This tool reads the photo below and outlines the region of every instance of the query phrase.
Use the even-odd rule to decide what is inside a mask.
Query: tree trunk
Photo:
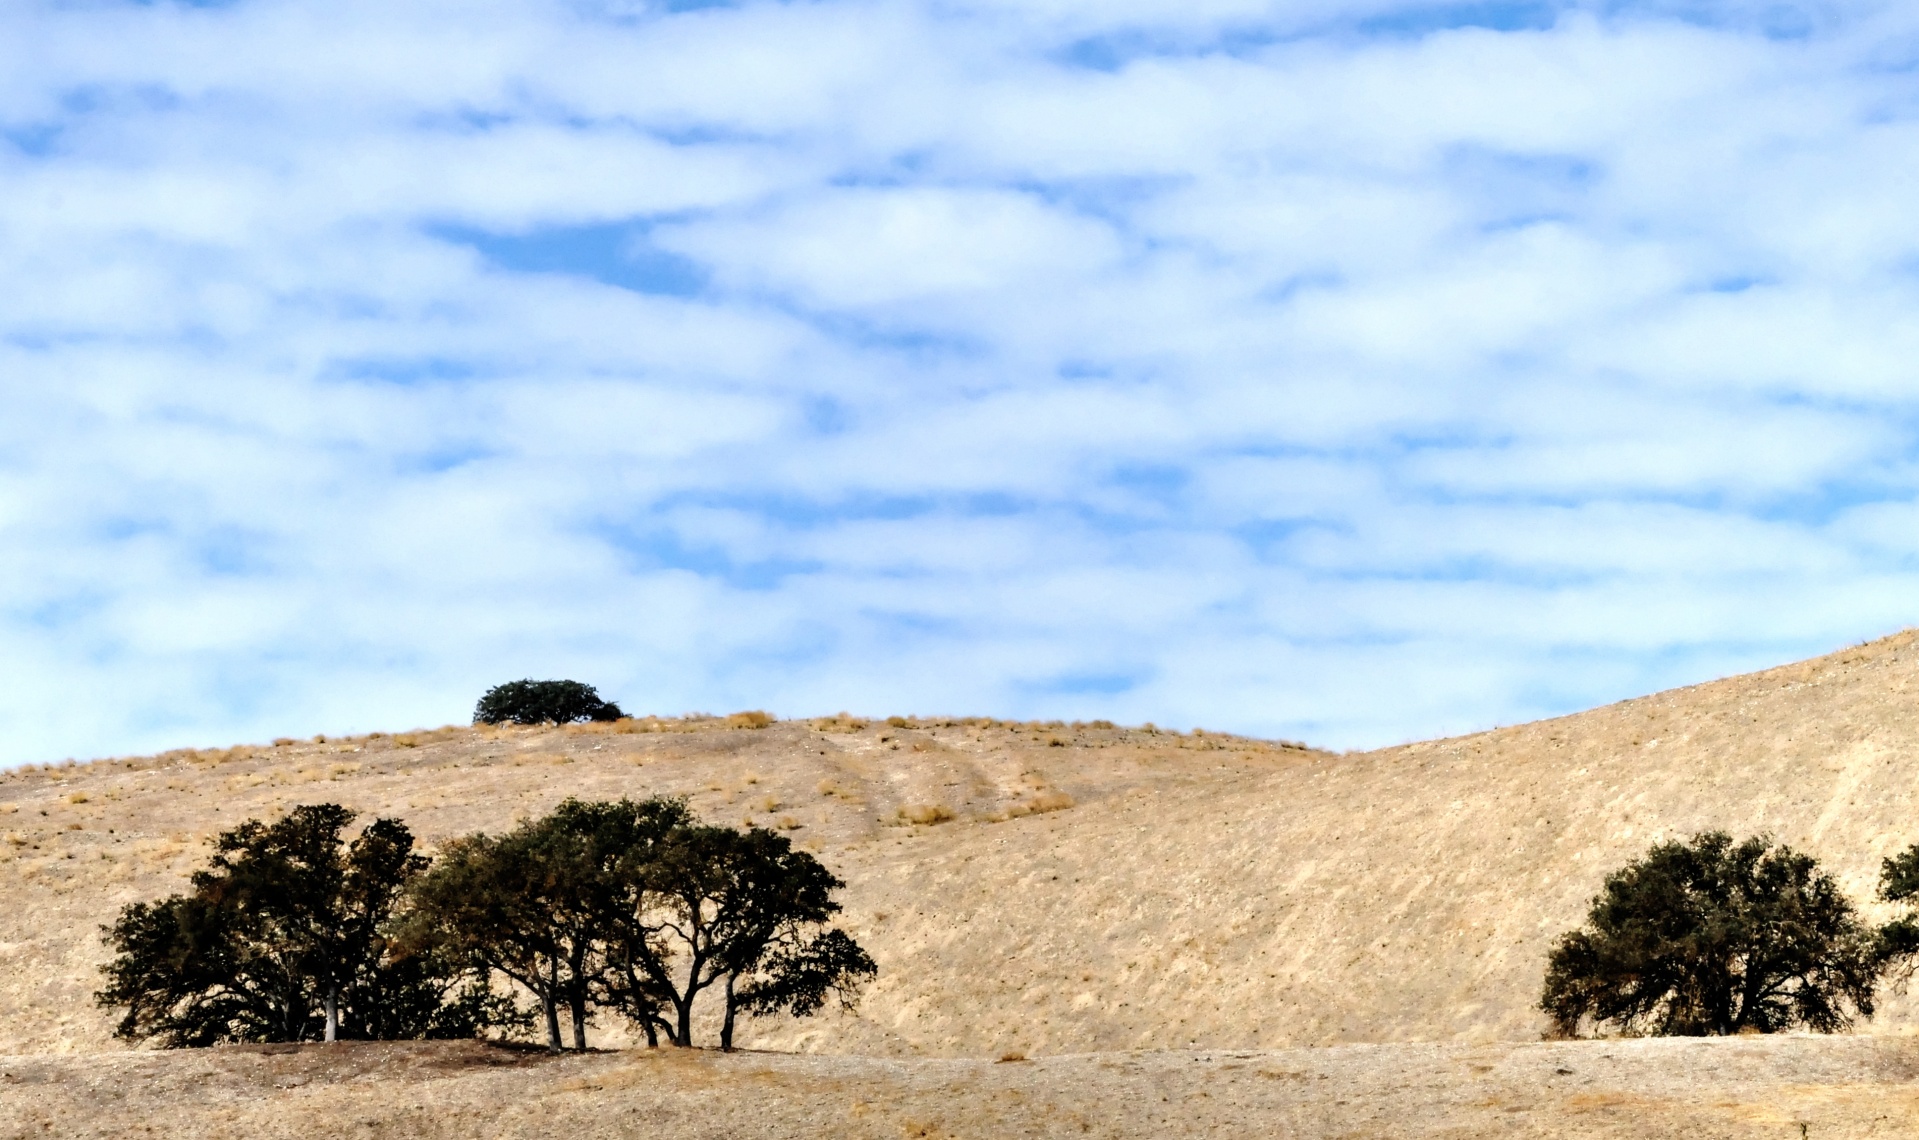
[[[548,1039],[548,1052],[557,1053],[562,1052],[562,1042],[557,1013],[557,1005],[551,992],[541,994],[541,998]]]
[[[725,1010],[721,1033],[721,1048],[723,1052],[729,1053],[733,1051],[733,1039],[736,1015],[735,978],[730,972],[726,977],[725,988]]]
[[[573,992],[569,997],[569,1006],[572,1023],[575,1050],[583,1054],[587,1049],[587,1043],[585,1026],[587,1018],[585,998],[576,985]]]
[[[675,1044],[682,1047],[687,1047],[691,1045],[691,1016],[692,1002],[690,994],[685,1001],[676,1001],[677,1031]]]
[[[642,1022],[648,1048],[657,1048],[659,1044],[656,1020],[650,1013]]]
[[[336,1042],[338,1038],[338,988],[337,983],[329,987],[326,999],[326,1019],[324,1035],[324,1041],[329,1043]]]
[[[557,964],[549,959],[547,975],[543,980],[545,984],[540,989],[540,997],[546,1026],[548,1041],[548,1052],[559,1053],[563,1048],[557,1009]],[[537,964],[534,971],[534,976],[539,977]]]

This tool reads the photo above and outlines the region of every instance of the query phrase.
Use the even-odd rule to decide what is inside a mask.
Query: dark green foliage
[[[624,715],[617,705],[601,699],[594,687],[571,680],[532,681],[520,680],[496,686],[486,692],[475,707],[474,722],[493,724],[508,722],[524,725],[573,723],[583,721],[614,721]]]
[[[575,1049],[585,1049],[585,1030],[596,991],[602,990],[607,966],[603,950],[609,918],[624,895],[618,883],[624,866],[643,856],[651,839],[691,820],[680,800],[588,804],[569,799],[547,817],[524,823],[504,836],[474,835],[449,844],[436,867],[416,886],[407,943],[469,960],[484,969],[502,973],[534,994],[541,1003],[550,1050],[561,1048],[558,1009],[569,1009]]]
[[[813,1014],[832,1000],[847,1008],[878,968],[850,936],[825,924],[841,909],[833,896],[844,884],[782,835],[698,825],[682,800],[655,798],[640,802],[568,802],[498,837],[478,834],[448,843],[436,864],[412,853],[412,836],[397,820],[377,819],[348,845],[340,836],[354,814],[336,805],[301,806],[271,825],[252,820],[220,836],[208,868],[193,877],[191,893],[127,907],[106,936],[116,952],[100,1002],[127,1008],[118,1033],[175,1047],[241,1041],[472,1036],[490,1027],[530,1025],[532,1018],[487,984],[500,974],[539,1001],[550,1049],[561,1049],[560,1009],[570,1016],[573,1048],[586,1049],[586,1029],[595,1008],[613,1008],[642,1026],[650,1043],[691,1044],[695,1003],[709,989],[724,993],[721,1046],[731,1049],[738,1015]]]
[[[844,931],[820,928],[841,908],[831,895],[845,885],[807,853],[793,849],[789,840],[765,829],[736,830],[707,826],[681,826],[658,840],[646,857],[625,867],[624,896],[613,921],[609,955],[615,969],[613,998],[629,1016],[680,1045],[691,1044],[693,1008],[700,994],[717,985],[725,996],[720,1046],[731,1050],[737,1014],[763,1015],[785,1010],[802,1017],[816,1012],[830,996],[849,1009],[860,987],[878,972],[873,960]]]
[[[1919,958],[1919,922],[1909,908],[1908,913],[1896,918],[1879,930],[1877,954],[1886,967],[1895,971],[1895,976],[1902,985],[1909,979]],[[1879,897],[1888,902],[1906,903],[1910,909],[1919,897],[1919,843],[1899,854],[1883,861]]]
[[[1588,927],[1564,935],[1552,953],[1540,1006],[1568,1036],[1588,1022],[1632,1034],[1703,1035],[1780,1031],[1797,1025],[1828,1033],[1849,1027],[1854,1013],[1870,1017],[1881,961],[1878,946],[1830,875],[1818,871],[1815,860],[1760,836],[1735,845],[1726,834],[1712,831],[1690,841],[1658,844],[1642,859],[1609,876],[1589,914]]]
[[[301,1041],[337,1036],[390,1039],[461,1033],[485,1002],[466,995],[450,1004],[444,999],[461,981],[446,958],[396,955],[387,944],[386,931],[407,885],[425,866],[406,827],[394,819],[376,820],[348,845],[340,835],[355,814],[335,804],[298,807],[272,825],[251,820],[219,836],[209,867],[193,875],[190,892],[153,903],[129,905],[105,934],[117,957],[104,968],[108,984],[96,997],[100,1004],[127,1009],[116,1032],[127,1039],[154,1039],[171,1048],[228,1041]]]
[[[566,801],[551,814],[497,838],[478,834],[452,843],[415,889],[408,943],[464,958],[513,979],[541,999],[550,1049],[562,1047],[558,1011],[569,1009],[575,1048],[583,1049],[591,1007],[612,1007],[642,1027],[650,1043],[691,1044],[693,1011],[701,994],[716,987],[726,995],[721,1045],[730,1049],[738,1013],[812,1015],[830,999],[849,1006],[860,985],[878,972],[870,957],[844,932],[822,926],[840,908],[831,895],[844,884],[783,837],[758,828],[744,832],[695,824],[683,800],[654,798],[639,803]]]

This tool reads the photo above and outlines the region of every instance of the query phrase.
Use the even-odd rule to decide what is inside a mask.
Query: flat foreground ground
[[[1882,1037],[1606,1041],[1486,1045],[1357,1045],[1279,1050],[1080,1054],[1011,1062],[635,1050],[558,1057],[467,1042],[236,1047],[177,1053],[134,1052],[0,1056],[0,1139],[84,1136],[247,1137],[651,1137],[699,1138],[1108,1137],[1267,1136],[1295,1138],[1374,1137],[1919,1137],[1919,1038]]]

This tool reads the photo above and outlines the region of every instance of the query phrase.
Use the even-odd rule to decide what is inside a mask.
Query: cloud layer
[[[483,687],[519,676],[578,676],[637,710],[911,711],[1152,720],[1360,745],[1508,722],[1812,652],[1909,624],[1919,616],[1919,211],[1919,19],[1893,5],[1478,4],[1113,0],[683,5],[608,3],[47,3],[0,11],[0,763],[463,719]]]

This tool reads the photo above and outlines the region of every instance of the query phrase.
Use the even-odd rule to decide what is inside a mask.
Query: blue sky
[[[1387,0],[967,0],[694,5],[635,2],[21,3],[0,10],[0,763],[465,720],[485,686],[521,676],[582,678],[635,711],[909,712],[1158,721],[1359,747],[1518,721],[1820,652],[1919,622],[1919,11],[1896,3],[1394,3]]]

